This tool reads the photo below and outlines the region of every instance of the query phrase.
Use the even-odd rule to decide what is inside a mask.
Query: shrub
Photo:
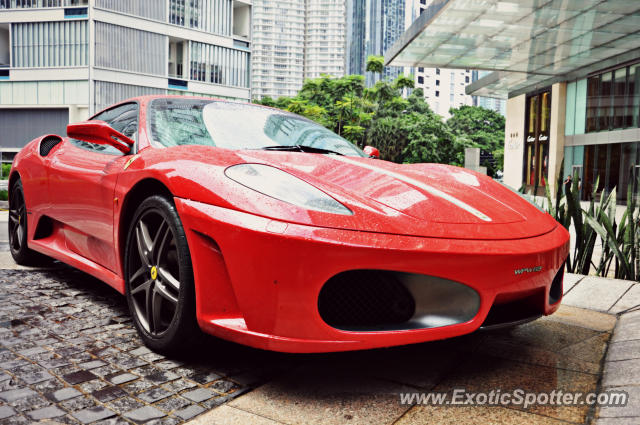
[[[11,168],[11,164],[2,164],[2,179],[8,179],[10,172]]]

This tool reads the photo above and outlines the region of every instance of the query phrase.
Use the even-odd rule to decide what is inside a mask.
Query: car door
[[[129,157],[111,146],[86,142],[69,138],[56,152],[50,163],[49,183],[52,199],[52,207],[50,214],[54,219],[64,224],[64,230],[66,245],[68,249],[115,272],[117,271],[113,234],[114,195],[117,178]],[[116,130],[135,140],[138,138],[139,107],[137,103],[128,103],[114,107],[97,115],[91,119],[104,121]]]

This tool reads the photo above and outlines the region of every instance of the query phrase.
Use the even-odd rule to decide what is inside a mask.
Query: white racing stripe
[[[483,221],[492,222],[491,218],[464,202],[438,189],[413,178],[369,164],[351,159],[345,156],[331,155],[331,158],[339,161],[371,170],[394,178],[421,189],[434,196],[441,198],[472,214]]]

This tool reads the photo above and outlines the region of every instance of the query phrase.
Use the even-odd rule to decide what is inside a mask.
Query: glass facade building
[[[347,73],[365,75],[367,85],[372,86],[381,77],[377,74],[366,71],[366,60],[369,55],[383,55],[400,37],[406,29],[407,13],[406,0],[347,0],[347,50],[349,54],[347,58]],[[391,67],[387,66],[384,70],[382,77],[388,79],[394,79],[404,72],[404,67]]]
[[[628,184],[636,176],[640,175],[640,138],[636,135],[640,126],[640,63],[631,63],[600,71],[579,80],[568,82],[567,87],[565,133],[574,143],[565,147],[564,175],[577,174],[581,181],[581,196],[583,200],[588,200],[594,191],[599,194],[604,190],[607,194],[616,188],[618,202],[626,202]]]

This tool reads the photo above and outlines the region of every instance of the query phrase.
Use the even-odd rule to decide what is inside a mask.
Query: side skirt
[[[90,260],[68,249],[64,241],[64,234],[61,227],[55,225],[51,234],[45,238],[34,240],[28,240],[28,247],[35,251],[56,259],[71,266],[89,274],[106,283],[122,294],[125,294],[125,286],[123,278],[113,272]]]

